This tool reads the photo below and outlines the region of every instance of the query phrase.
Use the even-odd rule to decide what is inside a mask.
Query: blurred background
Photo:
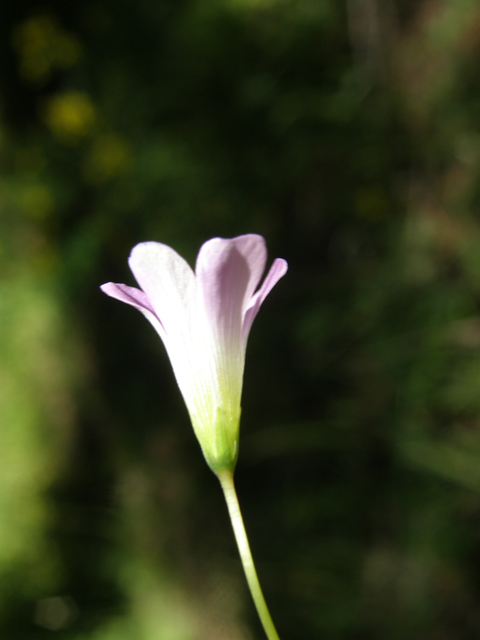
[[[480,7],[475,0],[25,0],[0,4],[0,637],[9,640],[255,640],[264,638],[248,593],[218,482],[204,462],[160,340],[141,314],[101,294],[99,285],[110,280],[135,284],[126,260],[138,241],[159,240],[172,246],[193,264],[200,245],[210,237],[256,232],[265,236],[271,257],[287,258],[291,269],[268,298],[253,327],[247,355],[237,487],[264,591],[282,640],[466,640],[480,637]]]

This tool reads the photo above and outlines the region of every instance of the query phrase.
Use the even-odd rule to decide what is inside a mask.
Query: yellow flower
[[[63,141],[69,143],[74,144],[89,134],[95,123],[96,117],[95,108],[87,92],[77,91],[54,95],[46,105],[43,116],[44,121],[54,136]]]

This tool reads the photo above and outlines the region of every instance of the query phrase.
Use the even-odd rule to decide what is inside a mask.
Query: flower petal
[[[134,246],[129,259],[129,265],[137,281],[145,293],[151,306],[164,329],[162,337],[173,367],[177,381],[191,412],[193,406],[187,400],[195,395],[192,389],[197,383],[195,377],[200,368],[197,355],[197,347],[199,340],[196,284],[194,273],[186,261],[169,246],[156,242],[145,242]]]
[[[239,332],[238,321],[242,322],[243,312],[260,280],[265,268],[267,253],[263,237],[255,234],[249,234],[231,239],[215,238],[207,242],[202,246],[198,255],[196,266],[196,274],[201,294],[205,302],[207,313],[217,324],[227,330],[230,324],[230,331]]]
[[[248,234],[231,239],[231,241],[248,263],[250,274],[249,282],[245,294],[245,302],[247,303],[257,287],[264,273],[267,259],[267,250],[265,241],[262,236],[255,234]]]
[[[131,305],[139,310],[154,313],[154,311],[150,304],[148,298],[144,292],[137,288],[128,286],[124,284],[119,284],[110,282],[101,286],[100,289],[109,296]]]
[[[240,405],[245,350],[241,338],[244,307],[248,298],[248,292],[254,288],[261,274],[264,244],[260,236],[243,236],[233,239],[214,238],[203,245],[197,258],[196,271],[199,299],[203,307],[205,319],[205,336],[211,352],[212,379],[217,380],[216,389],[222,396],[215,399],[220,407],[227,400],[231,406],[225,408],[228,413],[237,413]]]
[[[164,340],[164,329],[151,304],[146,294],[139,289],[125,285],[110,282],[103,285],[100,288],[103,292],[111,297],[128,304],[139,310],[152,324]]]
[[[284,259],[277,258],[272,265],[259,290],[252,297],[245,312],[242,331],[242,338],[245,345],[252,325],[252,324],[262,304],[266,297],[275,285],[286,273],[288,269],[288,264]]]
[[[240,406],[247,337],[254,319],[263,301],[275,284],[286,273],[287,265],[284,260],[276,259],[260,288],[255,294],[265,268],[267,253],[264,239],[255,233],[231,239],[214,238],[203,245],[198,255],[195,274],[184,259],[169,246],[155,242],[141,243],[133,248],[129,261],[130,266],[141,289],[121,284],[107,283],[101,287],[105,293],[140,310],[153,325],[164,342],[179,386],[187,406],[194,429],[208,463],[217,474],[222,470],[234,468],[238,450],[238,433],[241,410]]]
[[[145,242],[137,245],[133,248],[129,260],[130,267],[137,281],[144,292],[152,309],[162,324],[168,341],[177,338],[188,325],[195,303],[195,278],[192,270],[186,261],[169,246],[155,242]]]

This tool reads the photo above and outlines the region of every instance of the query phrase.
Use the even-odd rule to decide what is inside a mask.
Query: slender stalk
[[[266,634],[269,640],[280,640],[272,620],[261,589],[250,548],[234,484],[233,476],[233,472],[227,471],[218,475],[223,490],[227,505],[239,552],[248,584],[259,616]]]

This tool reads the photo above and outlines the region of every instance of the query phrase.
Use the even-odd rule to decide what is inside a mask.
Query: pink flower
[[[141,289],[121,284],[107,283],[100,288],[108,295],[133,306],[143,313],[159,334],[167,350],[177,382],[185,401],[193,427],[209,465],[216,474],[226,469],[233,470],[237,458],[241,401],[246,346],[250,329],[263,301],[277,282],[287,272],[287,262],[282,259],[276,259],[259,289],[255,293],[265,269],[267,252],[263,237],[251,233],[231,239],[213,238],[201,247],[194,272],[185,260],[169,246],[155,242],[146,242],[134,246],[129,259],[129,265]]]

